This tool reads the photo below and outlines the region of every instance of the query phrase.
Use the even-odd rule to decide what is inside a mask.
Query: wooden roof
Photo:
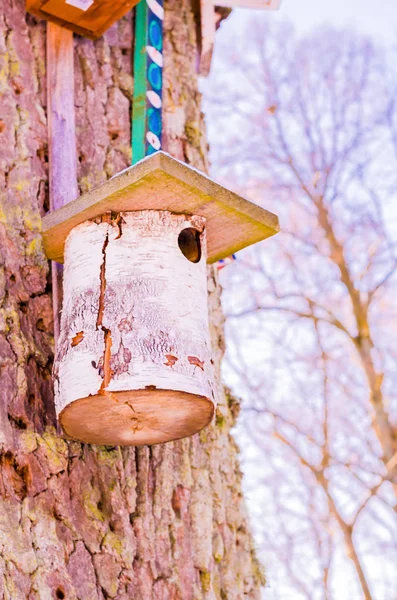
[[[44,217],[42,222],[44,248],[48,258],[63,263],[63,251],[66,238],[72,228],[85,221],[99,216],[109,211],[165,210],[177,213],[201,215],[207,218],[207,240],[208,262],[211,263],[226,257],[243,248],[276,234],[279,230],[278,216],[249,201],[218,184],[206,175],[160,151],[148,157],[119,173],[102,185]]]

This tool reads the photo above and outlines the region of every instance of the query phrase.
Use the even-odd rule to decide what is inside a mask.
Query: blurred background
[[[235,10],[218,31],[211,74],[202,84],[210,147],[212,177],[279,215],[283,233],[240,254],[221,271],[228,347],[224,369],[225,380],[236,400],[241,398],[241,412],[235,436],[240,447],[248,506],[259,556],[266,568],[267,587],[263,591],[264,600],[397,600],[397,226],[397,6],[394,0],[332,0],[284,0],[279,12]]]

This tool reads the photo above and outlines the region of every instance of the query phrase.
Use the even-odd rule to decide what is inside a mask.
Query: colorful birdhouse
[[[26,0],[26,10],[40,19],[44,19],[56,23],[81,35],[92,39],[96,39],[102,35],[114,22],[123,16],[137,4],[139,0]],[[158,4],[156,0],[152,0],[153,4]]]
[[[278,233],[278,220],[275,215],[225,189],[203,174],[159,151],[120,173],[98,188],[43,217],[43,239],[47,258],[64,263],[64,289],[60,336],[58,341],[54,370],[56,411],[65,434],[71,438],[94,444],[129,445],[155,444],[188,436],[200,430],[211,421],[216,400],[208,319],[206,265],[228,256],[244,247]]]

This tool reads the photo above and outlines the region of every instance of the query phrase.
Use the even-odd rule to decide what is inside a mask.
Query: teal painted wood
[[[132,159],[133,165],[144,157],[161,149],[162,127],[162,91],[163,69],[163,19],[164,15],[163,0],[142,0],[136,7],[135,22],[134,68],[134,88],[132,114]]]

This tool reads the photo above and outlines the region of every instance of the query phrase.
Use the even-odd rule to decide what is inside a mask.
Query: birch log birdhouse
[[[140,445],[164,442],[195,434],[210,422],[214,413],[215,397],[208,318],[206,265],[278,232],[278,221],[276,216],[227,190],[204,175],[159,151],[122,172],[100,187],[44,217],[43,222],[44,247],[49,258],[64,263],[64,291],[60,334],[54,365],[55,404],[60,423],[67,437],[88,443],[116,445]]]

